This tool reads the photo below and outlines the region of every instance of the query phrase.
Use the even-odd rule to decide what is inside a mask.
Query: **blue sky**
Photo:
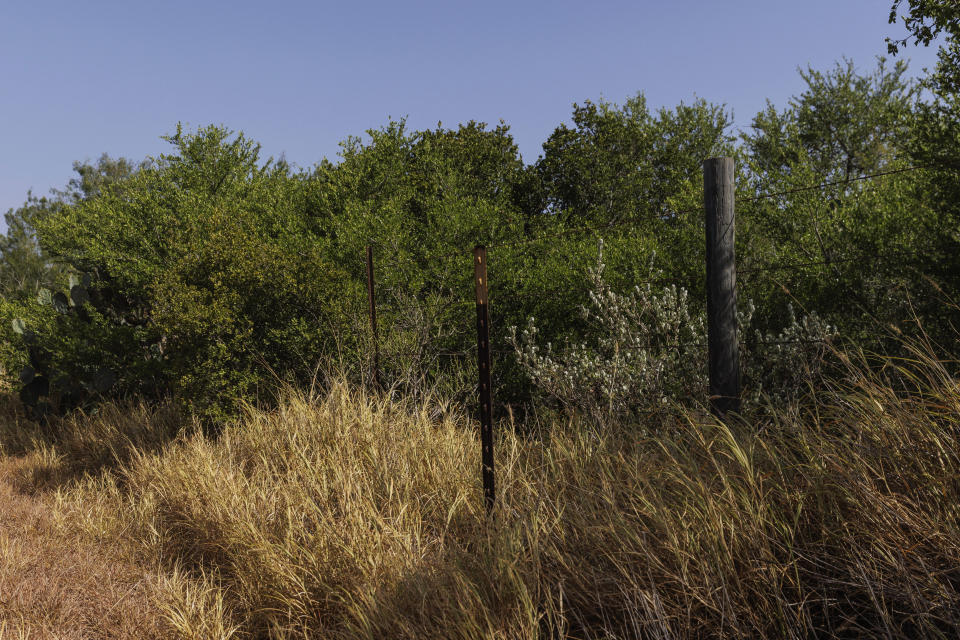
[[[768,97],[779,106],[803,88],[797,67],[828,68],[845,55],[866,71],[885,50],[884,35],[903,35],[903,28],[886,24],[890,0],[739,0],[610,1],[366,2],[272,1],[62,2],[9,0],[0,4],[0,212],[21,204],[29,188],[39,195],[68,182],[74,160],[95,159],[102,153],[139,159],[166,151],[160,136],[173,131],[179,120],[192,128],[209,123],[224,124],[261,142],[265,153],[307,168],[324,157],[335,159],[338,141],[405,115],[414,129],[469,121],[508,122],[526,162],[535,162],[543,142],[558,123],[569,120],[572,103],[601,97],[616,102],[643,91],[652,107],[670,106],[699,97],[733,108],[736,127],[746,127]],[[934,63],[935,50],[911,47],[905,52],[915,73]]]

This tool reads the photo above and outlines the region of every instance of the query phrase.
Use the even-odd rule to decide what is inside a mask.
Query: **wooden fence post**
[[[711,409],[715,415],[722,418],[729,412],[740,412],[740,377],[737,332],[736,293],[734,186],[734,159],[729,157],[707,159],[703,164],[704,182],[704,200],[706,228],[706,281],[709,365],[709,389]]]
[[[373,247],[367,244],[366,251],[367,285],[369,312],[369,318],[373,343],[373,351],[372,376],[374,387],[380,390],[379,359],[379,345],[376,313],[373,262]]]
[[[476,295],[478,350],[479,394],[481,433],[482,475],[485,502],[488,513],[492,510],[495,499],[492,412],[491,353],[490,355],[487,261],[486,248],[478,245],[473,251],[474,259]]]

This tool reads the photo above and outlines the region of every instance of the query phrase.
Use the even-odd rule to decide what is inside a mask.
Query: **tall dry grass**
[[[82,535],[111,535],[167,568],[161,605],[167,620],[184,638],[694,638],[821,637],[948,638],[960,635],[960,386],[942,363],[918,350],[915,360],[886,361],[886,369],[866,374],[862,362],[849,362],[845,382],[815,392],[796,411],[769,413],[762,424],[720,423],[690,410],[654,434],[629,425],[600,432],[572,423],[547,424],[525,436],[502,427],[497,449],[498,503],[490,519],[484,515],[475,428],[466,418],[437,418],[427,402],[416,405],[336,384],[320,399],[293,394],[276,412],[248,410],[246,418],[213,440],[197,432],[153,452],[130,448],[119,471],[88,478],[59,492],[59,509]]]
[[[133,639],[168,638],[170,628],[157,610],[157,602],[168,590],[159,588],[158,573],[167,573],[139,558],[135,548],[115,530],[79,537],[57,505],[56,488],[77,478],[116,464],[95,453],[107,444],[120,453],[125,445],[131,448],[149,446],[149,441],[137,437],[137,432],[149,431],[150,417],[159,417],[163,412],[107,410],[96,416],[77,416],[63,424],[39,426],[28,422],[14,398],[0,393],[0,623],[0,639],[29,638],[37,639],[98,638]],[[97,424],[110,429],[98,432],[112,440],[96,442]],[[70,506],[75,510],[83,506],[79,503]],[[135,422],[136,417],[149,419]]]

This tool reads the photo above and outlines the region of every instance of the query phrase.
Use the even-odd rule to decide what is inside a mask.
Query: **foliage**
[[[773,405],[780,408],[797,405],[812,388],[822,384],[836,352],[833,344],[841,338],[836,327],[826,322],[814,311],[797,318],[793,306],[788,304],[788,320],[779,332],[763,332],[755,328],[751,337],[749,323],[755,309],[752,303],[748,306],[749,312],[741,316],[740,353],[743,372],[744,404],[750,412]]]
[[[690,105],[681,104],[674,109],[661,109],[655,114],[649,111],[644,96],[640,94],[628,100],[621,106],[604,101],[574,105],[572,117],[574,128],[561,123],[544,144],[544,154],[537,164],[546,198],[545,213],[555,214],[565,221],[586,222],[600,225],[638,219],[650,225],[672,212],[667,204],[685,182],[696,182],[701,176],[703,158],[732,153],[731,139],[726,132],[730,125],[730,116],[720,107],[699,99]]]
[[[687,283],[700,282],[698,256],[702,255],[702,163],[706,158],[736,153],[729,130],[732,119],[723,107],[701,100],[651,112],[642,93],[619,105],[604,101],[573,105],[573,128],[561,123],[543,145],[544,153],[534,166],[541,181],[544,203],[535,221],[547,230],[584,225],[598,229],[620,224],[624,227],[602,232],[609,245],[608,256],[612,273],[618,274],[625,285],[642,277],[642,263],[635,256],[648,256],[655,250],[662,260],[658,266]],[[577,263],[583,275],[596,259],[592,246],[572,258],[565,254],[561,259],[564,264]]]
[[[91,276],[89,309],[84,314],[61,314],[37,304],[8,305],[5,310],[7,328],[15,317],[25,322],[39,348],[48,358],[50,395],[78,382],[93,367],[116,380],[113,395],[132,392],[154,396],[173,393],[191,409],[210,418],[223,419],[235,410],[237,399],[272,389],[271,375],[288,382],[305,381],[338,332],[344,307],[327,303],[340,298],[350,284],[323,257],[322,240],[306,232],[310,222],[298,182],[283,163],[259,163],[257,145],[212,126],[189,135],[180,129],[168,139],[175,151],[121,181],[96,184],[97,195],[63,207],[38,222],[38,236],[47,250],[73,269]]]
[[[123,158],[113,159],[105,154],[95,163],[74,163],[75,177],[64,190],[51,190],[51,197],[38,198],[30,195],[23,206],[7,213],[8,233],[0,239],[0,314],[6,321],[0,335],[8,335],[8,340],[0,340],[0,355],[5,369],[14,374],[21,387],[20,398],[35,418],[47,416],[51,410],[67,410],[87,401],[100,399],[113,385],[115,376],[109,365],[125,347],[115,341],[89,340],[99,331],[86,326],[96,325],[101,316],[96,307],[103,307],[102,289],[90,290],[91,274],[81,274],[51,253],[38,239],[36,228],[45,221],[63,214],[69,207],[98,196],[104,186],[124,180],[146,164],[135,165]]]
[[[511,328],[510,342],[520,363],[540,392],[571,411],[606,421],[660,410],[663,404],[686,398],[703,397],[705,386],[706,329],[703,315],[692,310],[687,291],[674,285],[655,289],[652,283],[634,287],[628,294],[617,294],[604,279],[605,265],[601,249],[596,266],[590,270],[589,304],[580,307],[581,317],[590,330],[586,340],[567,343],[557,351],[551,342],[542,343],[534,317],[528,318],[526,327],[518,336],[515,326]]]
[[[75,162],[73,168],[77,175],[69,181],[66,190],[51,190],[51,197],[38,197],[28,192],[27,200],[21,207],[8,211],[5,216],[7,231],[0,239],[0,297],[7,299],[32,298],[42,288],[50,288],[66,284],[68,272],[65,265],[53,259],[38,243],[35,231],[38,221],[55,214],[64,207],[97,196],[103,186],[126,178],[145,164],[137,166],[123,158],[113,159],[104,153],[95,164]]]
[[[382,341],[381,378],[389,385],[403,385],[406,390],[443,381],[455,396],[469,392],[469,385],[459,384],[463,361],[446,356],[466,350],[476,340],[471,331],[472,280],[471,249],[480,242],[496,242],[514,237],[523,231],[522,194],[528,178],[516,146],[505,124],[490,128],[484,123],[471,122],[452,129],[408,131],[403,120],[368,132],[368,141],[349,137],[342,145],[341,162],[318,165],[306,184],[306,194],[321,219],[328,222],[330,259],[341,265],[359,286],[365,282],[365,246],[373,245],[378,317]],[[356,358],[369,366],[372,349],[366,348]],[[365,317],[355,321],[356,333],[367,334]]]
[[[948,0],[908,0],[903,22],[908,37],[887,40],[890,51],[895,54],[912,40],[914,44],[928,46],[940,37],[937,67],[923,83],[931,91],[933,98],[920,105],[915,134],[908,149],[915,164],[931,167],[916,190],[915,199],[935,212],[936,216],[924,221],[923,233],[929,240],[917,269],[932,279],[933,285],[917,295],[915,313],[924,318],[937,320],[926,324],[936,341],[949,341],[953,337],[948,327],[958,326],[960,319],[955,305],[945,304],[960,299],[960,184],[956,174],[960,167],[960,123],[960,4]],[[892,5],[889,18],[891,24],[896,22],[904,2],[897,0]]]
[[[906,65],[901,62],[889,67],[882,58],[871,72],[860,74],[849,60],[824,73],[810,69],[803,73],[808,88],[779,112],[772,104],[754,118],[752,129],[742,135],[750,187],[738,208],[738,268],[742,269],[741,292],[757,304],[759,329],[775,332],[787,324],[790,306],[808,312],[816,310],[847,337],[881,350],[893,345],[883,338],[890,323],[910,331],[911,305],[910,292],[927,294],[929,286],[921,275],[929,272],[927,259],[934,235],[929,231],[941,215],[940,208],[924,200],[921,192],[927,177],[923,172],[907,170],[915,162],[910,149],[917,132],[919,95],[915,84],[906,79]],[[886,172],[891,175],[862,180],[866,176]],[[809,189],[823,183],[833,183],[825,188]]]
[[[7,229],[6,234],[0,237],[0,296],[6,299],[23,296],[35,295],[38,289],[50,286],[60,278],[59,270],[53,265],[38,246],[32,221],[51,207],[51,203],[45,198],[39,198],[30,193],[24,205],[15,210],[8,211],[5,215]]]
[[[928,46],[938,37],[942,35],[946,37],[938,52],[938,67],[930,79],[933,86],[946,93],[954,93],[960,90],[960,6],[952,0],[908,0],[908,12],[901,18],[909,35],[903,39],[887,38],[888,49],[890,53],[895,55],[913,39],[914,44]],[[893,0],[889,16],[889,24],[895,24],[904,0]]]
[[[732,152],[728,116],[722,108],[701,100],[651,112],[641,94],[620,105],[604,101],[573,105],[573,126],[559,125],[544,144],[544,153],[531,168],[526,185],[530,192],[524,233],[514,240],[524,243],[493,249],[490,255],[492,325],[496,347],[508,350],[508,327],[525,325],[528,317],[536,317],[540,339],[554,343],[582,340],[589,328],[579,312],[580,301],[589,294],[589,270],[597,263],[597,237],[604,237],[608,280],[620,291],[646,279],[649,257],[657,255],[656,266],[688,289],[695,300],[703,299],[702,266],[702,161],[707,156]],[[505,401],[526,401],[530,383],[522,368],[510,359],[501,359],[494,368],[497,387],[511,390]]]
[[[621,348],[612,315],[581,313],[581,300],[588,299],[599,254],[595,240],[604,237],[604,284],[611,292],[634,291],[632,323],[670,319],[650,309],[670,303],[696,309],[704,304],[702,193],[702,161],[717,154],[737,157],[739,295],[757,307],[744,345],[802,327],[804,318],[820,318],[845,336],[881,351],[894,344],[879,337],[878,326],[918,333],[917,314],[930,334],[946,336],[950,320],[939,318],[928,275],[948,298],[958,293],[956,183],[947,173],[909,171],[861,181],[874,172],[896,172],[922,160],[944,164],[957,153],[957,114],[945,107],[930,111],[902,64],[880,62],[864,74],[846,60],[829,70],[800,72],[808,87],[781,110],[770,104],[736,140],[724,108],[701,100],[653,112],[640,94],[619,105],[602,100],[573,105],[572,123],[557,126],[536,162],[525,165],[506,124],[473,123],[412,132],[401,119],[343,142],[339,159],[296,172],[283,162],[261,161],[256,143],[217,126],[168,136],[172,152],[140,165],[104,157],[95,165],[76,165],[77,179],[48,199],[33,199],[12,218],[0,265],[0,366],[36,407],[63,410],[129,394],[177,397],[181,404],[219,423],[235,415],[240,399],[267,401],[280,383],[312,384],[324,366],[350,371],[354,380],[369,379],[372,351],[365,315],[365,249],[373,247],[383,380],[409,392],[441,386],[459,400],[471,393],[468,373],[473,344],[471,247],[488,245],[493,342],[498,355],[510,345],[509,329],[535,317],[539,343],[582,345],[608,331],[606,349]],[[675,397],[700,397],[687,373],[702,356],[641,343],[648,363],[616,364],[652,372],[641,388],[668,390]],[[536,391],[527,361],[509,354],[493,367],[501,402],[524,406]],[[780,365],[773,378],[753,385],[777,396],[792,385],[794,368]],[[677,290],[644,289],[654,269]],[[568,382],[577,393],[595,394],[599,378]],[[71,278],[90,280],[74,296]],[[667,372],[675,368],[685,383],[675,386]]]
[[[579,310],[590,331],[583,342],[568,342],[556,350],[550,342],[542,344],[534,317],[529,317],[526,328],[520,333],[511,327],[510,342],[521,366],[544,397],[560,404],[569,412],[609,425],[641,417],[640,423],[648,424],[651,417],[663,413],[664,406],[699,404],[707,395],[707,337],[705,313],[693,306],[687,290],[674,284],[654,287],[654,282],[663,282],[663,274],[652,270],[647,283],[623,294],[614,291],[604,277],[605,266],[601,242],[597,265],[590,272],[589,304]],[[790,308],[790,322],[779,334],[750,332],[754,306],[748,301],[738,314],[741,360],[746,386],[746,399],[753,404],[774,402],[781,405],[796,398],[811,383],[819,379],[828,342],[837,332],[814,313],[797,320]]]
[[[776,187],[785,173],[802,166],[822,180],[847,180],[885,169],[897,159],[906,139],[917,91],[915,84],[906,79],[907,65],[902,60],[889,69],[881,57],[872,73],[860,75],[851,60],[844,60],[826,73],[810,68],[799,73],[808,87],[799,95],[791,99],[786,109],[778,112],[771,103],[752,120],[752,131],[742,135],[746,152],[757,178],[764,180],[766,187]]]

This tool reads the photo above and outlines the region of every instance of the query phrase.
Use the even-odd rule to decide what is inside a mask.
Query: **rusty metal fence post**
[[[380,390],[379,359],[379,345],[376,312],[374,280],[373,255],[373,247],[367,244],[366,252],[367,289],[368,293],[369,319],[371,330],[373,345],[372,379],[375,388]]]
[[[479,383],[478,387],[481,431],[482,477],[485,502],[488,513],[491,511],[495,500],[492,410],[491,360],[489,334],[489,310],[486,249],[482,246],[478,246],[473,250],[476,292],[478,351],[478,363]]]

